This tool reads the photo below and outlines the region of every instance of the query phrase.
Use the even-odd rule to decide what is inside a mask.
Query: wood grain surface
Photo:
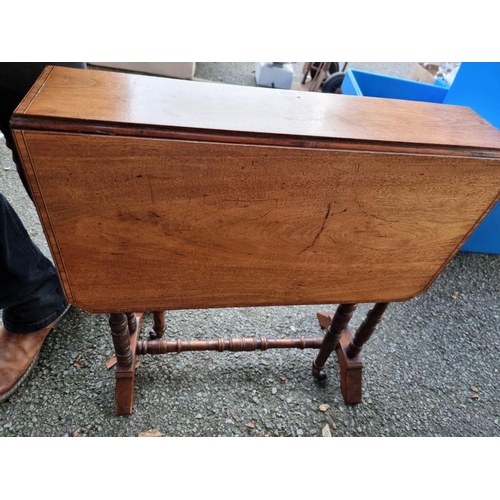
[[[497,160],[426,155],[391,154],[233,144],[34,131],[15,131],[16,139],[69,301],[90,312],[326,303],[385,302],[408,299],[426,289],[499,196],[499,164]]]
[[[304,92],[189,81],[103,71],[58,67],[47,67],[46,71],[18,109],[16,115],[35,120],[77,122],[80,128],[86,123],[92,124],[95,133],[103,126],[133,125],[137,129],[143,128],[182,129],[184,133],[191,131],[215,131],[241,134],[248,139],[254,134],[286,137],[290,141],[301,137],[356,141],[385,142],[415,145],[427,145],[498,150],[500,132],[467,107],[399,100]],[[23,127],[30,122],[25,119]]]
[[[92,313],[111,313],[110,323],[116,355],[116,414],[131,414],[136,354],[178,352],[184,349],[247,350],[287,347],[321,347],[311,372],[320,379],[329,354],[336,348],[341,370],[341,389],[347,403],[361,402],[361,347],[371,335],[388,302],[406,300],[425,291],[500,197],[500,132],[467,108],[403,101],[199,83],[108,72],[48,67],[17,109],[11,121],[15,141],[66,296],[72,304]],[[324,339],[238,339],[190,342],[159,340],[137,342],[142,318],[129,312],[155,311],[155,338],[164,331],[163,310],[175,309],[340,303]],[[359,302],[377,302],[351,343],[348,321]],[[319,313],[320,324],[325,325],[326,315]]]

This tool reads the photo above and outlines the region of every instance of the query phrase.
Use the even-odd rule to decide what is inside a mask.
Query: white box
[[[293,67],[291,63],[255,62],[255,73],[257,85],[267,87],[282,89],[291,89],[294,74]]]

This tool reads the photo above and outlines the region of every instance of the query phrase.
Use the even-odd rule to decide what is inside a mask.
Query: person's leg
[[[37,359],[41,348],[47,335],[68,308],[57,274],[52,264],[33,243],[17,215],[4,196],[0,194],[0,306],[4,326],[0,326],[0,403],[11,396],[29,374]]]
[[[0,193],[0,307],[3,311],[2,318],[4,326],[12,333],[27,333],[35,331],[51,323],[63,312],[67,305],[57,274],[53,265],[32,242],[24,226],[12,207],[4,196]]]
[[[37,359],[41,348],[47,335],[68,308],[59,280],[53,265],[33,243],[17,215],[4,196],[0,194],[0,306],[3,324],[0,328],[0,403],[13,394],[30,373]]]

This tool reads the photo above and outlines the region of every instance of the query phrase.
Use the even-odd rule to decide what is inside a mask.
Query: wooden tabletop
[[[17,114],[32,118],[37,117],[83,122],[97,122],[102,124],[155,126],[163,128],[202,130],[285,136],[290,140],[302,137],[354,141],[392,143],[499,150],[500,132],[469,108],[430,103],[273,89],[189,81],[113,72],[57,67],[47,67],[46,73],[18,109]]]

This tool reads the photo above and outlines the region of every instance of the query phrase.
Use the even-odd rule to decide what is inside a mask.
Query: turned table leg
[[[139,323],[134,313],[111,313],[109,322],[117,361],[115,375],[116,379],[115,402],[115,413],[118,415],[132,414],[135,370],[136,346],[139,328]]]
[[[165,311],[154,311],[153,314],[154,321],[154,325],[152,329],[150,329],[149,334],[151,340],[159,339],[162,338],[166,330],[165,319]]]
[[[324,370],[326,362],[332,352],[336,349],[343,331],[347,328],[349,322],[358,304],[340,304],[337,309],[326,332],[319,352],[313,364],[312,371],[313,376],[319,379],[327,378]]]
[[[362,373],[363,365],[360,353],[363,346],[371,336],[375,330],[389,304],[387,303],[377,303],[367,314],[367,316],[353,336],[347,325],[343,331],[336,347],[336,351],[340,367],[341,381],[341,389],[345,402],[349,404],[354,404],[362,402]],[[332,316],[325,313],[318,313],[318,318],[321,326],[324,328],[328,318]]]
[[[373,308],[369,310],[366,317],[347,346],[346,351],[347,356],[351,359],[359,355],[363,346],[369,339],[382,319],[384,313],[390,303],[376,303]]]

